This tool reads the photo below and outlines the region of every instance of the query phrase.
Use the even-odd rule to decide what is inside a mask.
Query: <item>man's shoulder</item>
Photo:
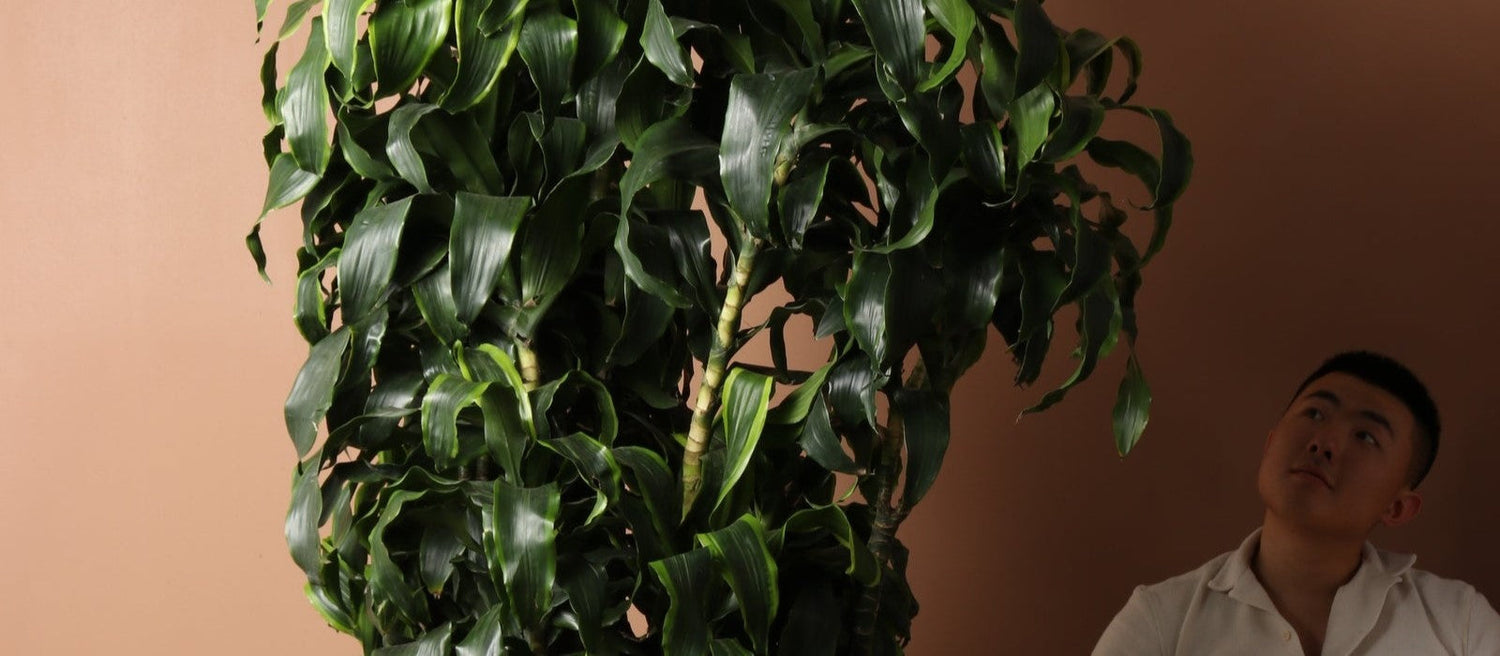
[[[1223,578],[1231,563],[1231,559],[1236,555],[1237,551],[1228,551],[1215,556],[1197,568],[1152,584],[1140,586],[1140,590],[1158,599],[1174,599],[1194,596],[1198,591],[1209,587],[1215,580]]]
[[[1444,605],[1451,604],[1455,605],[1471,603],[1477,591],[1471,584],[1463,580],[1444,577],[1425,570],[1411,568],[1401,574],[1398,583],[1410,586],[1422,599]]]

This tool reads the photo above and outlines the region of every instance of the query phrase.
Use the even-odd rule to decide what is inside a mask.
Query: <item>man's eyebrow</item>
[[[1328,401],[1329,402],[1336,406],[1341,405],[1341,399],[1331,391],[1319,389],[1311,392],[1306,395],[1306,398],[1316,398]]]
[[[1389,433],[1394,435],[1395,431],[1390,421],[1383,415],[1373,410],[1363,409],[1359,411],[1360,415],[1381,426]],[[1315,398],[1327,401],[1336,406],[1341,405],[1341,399],[1331,391],[1320,389],[1308,393],[1304,398]]]

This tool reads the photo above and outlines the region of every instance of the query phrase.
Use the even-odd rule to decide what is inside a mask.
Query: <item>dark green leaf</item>
[[[454,647],[456,656],[505,656],[506,651],[502,642],[503,631],[501,622],[504,606],[500,604],[496,604],[478,618],[463,641]]]
[[[526,64],[539,93],[542,113],[549,118],[555,114],[559,106],[569,98],[573,68],[578,46],[578,29],[575,21],[554,10],[528,16],[522,25],[519,44],[519,53]]]
[[[699,548],[661,560],[650,562],[650,566],[667,590],[670,601],[663,628],[663,656],[708,656],[711,635],[706,614],[707,610],[709,584],[714,573],[712,555],[707,548]]]
[[[297,375],[285,405],[285,421],[299,458],[305,456],[315,442],[318,427],[332,403],[334,386],[340,376],[344,354],[350,342],[350,331],[345,325],[312,346],[307,360]]]
[[[265,15],[266,15],[270,0],[255,0],[257,28],[257,35],[262,28]]]
[[[374,0],[328,0],[324,6],[324,18],[327,43],[333,65],[346,76],[353,76],[356,66],[356,45],[358,41],[357,24],[358,17],[369,8]]]
[[[1117,323],[1120,311],[1118,301],[1112,284],[1101,284],[1098,289],[1079,302],[1080,314],[1078,321],[1080,363],[1071,376],[1057,388],[1045,394],[1037,404],[1024,410],[1023,415],[1045,410],[1063,399],[1071,388],[1086,379],[1091,374],[1107,344],[1113,342],[1114,332],[1110,328]]]
[[[278,91],[277,82],[277,58],[280,42],[273,42],[264,55],[260,72],[260,80],[262,84],[262,105],[263,113],[270,124],[274,126],[278,126],[284,123],[277,108]],[[276,145],[279,151],[280,138],[276,138]]]
[[[813,14],[811,0],[775,0],[776,4],[791,18],[796,27],[801,38],[800,43],[807,58],[812,61],[823,61],[827,59],[824,41],[822,37],[821,28]],[[799,42],[793,38],[794,43]],[[833,72],[827,73],[832,76]]]
[[[632,283],[644,291],[675,307],[686,307],[692,304],[691,298],[679,291],[680,283],[676,280],[671,267],[671,236],[665,228],[623,218],[617,224],[614,245],[615,251],[620,257],[626,274]]]
[[[868,353],[875,363],[883,363],[887,359],[889,343],[887,337],[887,312],[888,308],[887,291],[891,275],[891,260],[885,255],[866,251],[856,253],[848,285],[843,298],[844,320],[851,334],[864,352]]]
[[[439,102],[446,111],[455,113],[468,108],[481,101],[493,90],[501,72],[518,46],[521,32],[518,26],[511,24],[494,36],[487,36],[480,30],[478,15],[482,6],[489,4],[488,0],[456,0],[454,10],[454,24],[457,37],[458,66],[454,81]]]
[[[1138,442],[1147,424],[1152,400],[1151,392],[1139,365],[1137,358],[1133,355],[1127,360],[1127,370],[1120,384],[1113,412],[1113,428],[1118,453],[1122,458],[1129,454]]]
[[[633,478],[632,489],[642,496],[650,512],[652,524],[658,535],[664,538],[673,534],[668,527],[674,528],[680,516],[680,498],[676,491],[675,478],[661,456],[643,446],[615,447],[612,452],[617,462],[631,472]],[[633,527],[638,533],[647,527]]]
[[[560,494],[554,483],[536,488],[525,488],[513,486],[503,481],[495,481],[492,535],[496,549],[491,567],[503,572],[504,587],[512,608],[523,627],[532,630],[541,628],[541,622],[552,606],[552,592],[555,581],[557,555],[555,542],[557,521],[560,507]]]
[[[319,544],[318,526],[322,508],[318,477],[319,471],[317,456],[305,462],[299,463],[298,472],[294,478],[290,507],[286,517],[284,532],[294,562],[303,569],[310,581],[321,582],[322,555]]]
[[[1055,98],[1051,89],[1045,85],[1034,86],[1031,91],[1017,98],[1011,106],[1010,117],[1010,126],[1015,131],[1017,143],[1016,147],[1015,164],[1018,171],[1035,158],[1042,144],[1046,142],[1049,134],[1051,117],[1055,108]]]
[[[439,468],[446,468],[452,465],[460,451],[456,421],[460,410],[477,402],[488,386],[441,373],[433,382],[423,398],[421,423],[424,445],[428,454]]]
[[[779,588],[777,584],[777,564],[768,547],[764,530],[759,519],[746,513],[725,529],[698,535],[699,544],[709,549],[738,601],[745,629],[758,653],[766,653],[769,645],[769,630],[779,605]]]
[[[578,48],[574,72],[574,81],[583,82],[592,78],[615,59],[622,46],[630,26],[615,13],[613,1],[599,0],[573,0],[578,22]]]
[[[342,250],[334,247],[321,259],[310,266],[306,267],[299,273],[297,283],[297,298],[294,308],[294,320],[302,336],[310,343],[316,343],[329,333],[329,322],[324,295],[321,285],[322,275],[328,268],[336,266]]]
[[[347,116],[338,122],[336,130],[340,151],[343,155],[345,160],[356,173],[366,178],[377,180],[390,180],[396,178],[396,174],[386,162],[375,158],[372,154],[356,141],[349,131]]]
[[[428,326],[443,344],[451,344],[467,335],[467,327],[458,320],[457,309],[451,285],[451,271],[449,263],[446,262],[437,269],[417,281],[411,289],[419,311]]]
[[[1081,152],[1098,132],[1104,120],[1105,110],[1097,101],[1090,97],[1064,96],[1061,105],[1061,122],[1051,134],[1040,156],[1043,160],[1057,162],[1069,159]]]
[[[640,136],[633,150],[630,165],[620,180],[621,216],[628,217],[634,197],[643,188],[666,177],[687,177],[712,166],[719,151],[717,145],[694,130],[685,119],[670,118],[648,127]]]
[[[725,124],[736,128],[724,130],[720,144],[719,171],[730,207],[751,235],[763,238],[770,236],[769,207],[773,183],[781,167],[789,169],[796,153],[785,147],[792,129],[790,120],[807,102],[817,78],[817,69],[805,69],[791,72],[736,76],[731,82]]]
[[[833,595],[831,586],[822,580],[815,579],[811,581],[804,581],[787,615],[787,620],[780,636],[778,656],[836,656],[839,639],[839,631],[830,631],[828,627],[840,625],[841,620],[840,605]]]
[[[816,370],[779,404],[767,414],[767,422],[774,424],[793,424],[802,422],[815,405],[821,406],[822,402],[819,398],[823,384],[834,365],[829,363]]]
[[[284,40],[293,34],[301,25],[312,7],[319,0],[298,0],[289,5],[281,27],[278,33],[277,40]]]
[[[330,106],[328,91],[324,81],[324,73],[329,64],[329,53],[323,41],[324,37],[320,17],[315,17],[307,45],[302,57],[289,73],[286,85],[277,98],[277,109],[285,124],[287,142],[293,157],[302,170],[322,175],[331,156],[331,136],[326,117]]]
[[[976,28],[977,22],[973,8],[967,0],[926,0],[925,4],[927,9],[944,29],[954,37],[954,43],[949,50],[949,55],[945,62],[917,87],[917,92],[925,92],[944,84],[965,62],[968,55],[968,43]]]
[[[876,424],[875,396],[877,387],[869,356],[862,352],[858,352],[851,356],[841,359],[828,374],[827,396],[840,423],[852,425],[863,422],[871,426]]]
[[[440,112],[420,121],[417,127],[417,134],[441,162],[445,163],[458,181],[470,192],[494,195],[502,194],[507,185],[486,140],[482,135],[471,114],[455,116]]]
[[[865,543],[853,530],[848,518],[839,506],[829,505],[800,510],[792,514],[781,528],[772,535],[771,541],[773,552],[782,552],[786,534],[826,532],[849,552],[849,564],[846,570],[857,582],[867,585],[879,580],[880,570]]]
[[[1016,7],[1014,24],[1017,38],[1018,54],[1016,69],[1015,86],[1012,97],[1020,98],[1027,95],[1046,80],[1056,66],[1062,45],[1058,32],[1041,7],[1040,0],[1019,0]]]
[[[605,624],[604,619],[606,587],[608,582],[605,573],[599,565],[584,561],[559,573],[560,585],[567,593],[569,603],[578,619],[578,633],[586,653],[607,653],[601,639],[600,630]]]
[[[451,651],[452,623],[445,623],[440,627],[422,634],[419,638],[412,642],[377,649],[371,652],[371,656],[447,656]]]
[[[355,325],[364,321],[384,299],[396,264],[397,249],[405,222],[411,207],[411,197],[392,203],[373,206],[356,215],[346,236],[344,250],[339,262],[339,281],[343,301],[342,316],[345,325]]]
[[[659,69],[674,83],[684,87],[692,87],[694,83],[692,69],[686,52],[676,38],[671,22],[665,13],[659,0],[648,0],[647,11],[640,41],[648,61]]]
[[[438,109],[436,105],[413,103],[400,106],[392,112],[389,130],[389,139],[386,146],[386,153],[393,165],[403,178],[416,187],[419,192],[426,194],[435,193],[429,182],[424,164],[412,140],[412,131],[423,116]]]
[[[588,198],[576,189],[565,185],[547,198],[526,222],[520,242],[520,278],[523,303],[532,303],[559,292],[572,277],[582,254],[584,212]],[[586,186],[588,180],[580,180],[578,186]]]
[[[450,526],[434,525],[426,528],[419,546],[420,568],[421,577],[429,593],[435,596],[440,596],[447,581],[454,571],[454,559],[465,551],[465,546]]]
[[[291,155],[287,153],[282,153],[276,157],[271,167],[268,186],[262,210],[262,216],[273,210],[286,206],[301,199],[311,192],[321,179],[320,174],[300,169]]]
[[[894,396],[893,402],[899,411],[904,422],[908,469],[906,474],[902,505],[908,509],[914,507],[925,495],[937,478],[949,443],[950,431],[950,408],[946,399],[931,391],[920,390],[902,390]]]
[[[926,34],[924,23],[924,8],[921,0],[854,0],[854,5],[863,21],[879,60],[903,90],[911,90],[916,86],[924,64],[924,45]]]
[[[523,218],[531,203],[527,197],[497,197],[459,192],[456,198],[449,250],[453,294],[458,320],[466,324],[472,322],[495,291],[510,255],[512,245]]]
[[[744,647],[737,639],[731,638],[721,638],[713,641],[710,645],[710,656],[754,656],[754,653]]]
[[[1153,201],[1150,207],[1154,207],[1174,203],[1185,189],[1191,177],[1193,162],[1190,142],[1175,126],[1169,114],[1163,110],[1139,107],[1126,107],[1125,109],[1147,116],[1155,121],[1161,136],[1162,152],[1159,177],[1153,187]]]
[[[443,44],[450,28],[452,0],[395,0],[388,2],[380,2],[369,21],[368,36],[373,58],[374,67],[379,87],[378,96],[384,97],[408,91],[422,73],[433,56]]]
[[[788,244],[795,249],[801,248],[804,236],[808,228],[817,217],[819,208],[822,202],[830,162],[826,158],[812,166],[800,166],[793,171],[791,179],[781,190],[778,201],[782,223],[782,231],[786,236]]]
[[[841,445],[839,436],[832,427],[827,407],[820,396],[809,412],[799,438],[800,445],[814,461],[828,470],[849,474],[859,474],[865,472],[863,468],[849,457]]]
[[[481,32],[487,36],[492,36],[515,20],[522,17],[529,4],[529,0],[491,0],[480,3],[481,10],[479,21]]]
[[[409,584],[400,568],[391,558],[385,539],[385,531],[395,521],[403,518],[402,509],[406,503],[420,499],[429,492],[425,491],[398,490],[392,494],[379,515],[379,519],[370,531],[370,561],[367,573],[371,592],[378,598],[390,604],[399,613],[413,623],[423,623],[427,621],[428,611],[420,590]]]
[[[1096,136],[1087,146],[1086,150],[1089,156],[1100,165],[1121,169],[1141,180],[1155,198],[1156,191],[1162,186],[1162,166],[1153,155],[1132,143],[1125,141],[1116,141]]]
[[[722,503],[747,468],[762,435],[774,382],[770,377],[736,367],[730,371],[725,381],[721,397],[726,439],[726,454],[725,473],[715,507]]]

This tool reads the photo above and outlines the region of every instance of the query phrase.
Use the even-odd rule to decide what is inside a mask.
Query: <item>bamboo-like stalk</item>
[[[903,498],[899,508],[891,502],[903,468],[902,455],[905,437],[904,418],[893,399],[888,412],[887,428],[882,436],[877,454],[875,474],[877,485],[877,498],[870,503],[874,513],[868,546],[878,567],[884,568],[891,557],[890,546],[899,527],[911,510]],[[854,630],[857,654],[872,654],[875,640],[874,631],[878,623],[881,589],[886,579],[882,575],[877,582],[865,587],[856,605]],[[905,388],[916,389],[926,384],[925,366],[919,359],[905,383]]]
[[[540,366],[536,355],[527,344],[518,340],[516,344],[519,368],[525,392],[533,392],[539,384],[540,376]]]
[[[740,315],[745,299],[744,294],[761,242],[747,236],[737,256],[735,268],[727,286],[724,303],[721,309],[710,353],[697,391],[693,417],[684,451],[681,479],[683,486],[681,519],[686,519],[702,488],[702,471],[701,458],[706,449],[711,433],[713,413],[716,407],[728,360],[739,325]]]

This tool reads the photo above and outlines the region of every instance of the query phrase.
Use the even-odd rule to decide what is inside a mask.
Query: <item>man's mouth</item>
[[[1331,490],[1333,487],[1326,474],[1319,470],[1314,468],[1307,468],[1299,467],[1291,469],[1291,473],[1309,476],[1318,480],[1326,487]]]

